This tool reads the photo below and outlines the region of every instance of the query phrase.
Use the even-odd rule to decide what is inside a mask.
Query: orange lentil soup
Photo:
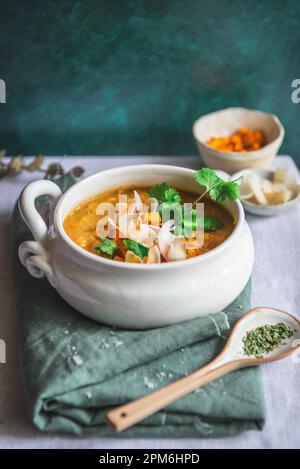
[[[138,192],[139,195],[145,205],[150,204],[150,199],[149,188],[141,187],[121,187],[119,189],[101,193],[83,202],[66,216],[64,223],[64,228],[68,236],[80,247],[92,253],[118,261],[148,263],[149,252],[143,257],[138,250],[134,249],[134,256],[125,256],[131,246],[125,246],[124,239],[118,236],[118,229],[115,236],[108,241],[110,246],[116,246],[110,251],[109,249],[104,252],[97,250],[97,246],[104,240],[98,237],[96,231],[96,227],[99,220],[103,217],[96,214],[96,209],[99,204],[104,203],[110,203],[116,206],[119,200],[120,195],[126,195],[128,199],[128,208],[134,200],[134,191]],[[216,218],[220,223],[218,229],[208,232],[204,231],[204,244],[200,247],[198,246],[196,240],[192,237],[183,241],[187,243],[186,258],[197,256],[207,252],[219,245],[230,236],[234,228],[235,222],[231,214],[222,206],[207,198],[201,200],[204,204],[204,215],[212,218]],[[193,203],[199,195],[184,191],[178,191],[181,198],[181,204],[186,203]],[[159,213],[149,212],[147,216],[148,223],[152,223],[154,218],[160,222],[160,218]],[[166,255],[161,254],[159,262],[165,262],[169,260]],[[155,238],[152,243],[156,247],[159,243]],[[176,258],[170,260],[181,260]]]

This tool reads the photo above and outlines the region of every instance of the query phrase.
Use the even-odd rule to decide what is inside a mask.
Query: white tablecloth
[[[32,425],[28,416],[21,383],[13,284],[11,268],[10,222],[11,212],[18,195],[25,184],[37,178],[37,173],[25,174],[0,180],[0,338],[6,342],[7,364],[0,364],[0,448],[173,448],[296,448],[300,448],[300,365],[290,358],[280,362],[262,366],[265,396],[267,408],[267,424],[262,432],[247,432],[234,438],[214,439],[113,439],[103,438],[81,439],[38,432]],[[256,250],[256,258],[253,276],[253,306],[273,306],[296,314],[300,314],[300,204],[290,211],[273,218],[260,218],[247,215],[254,238]],[[66,169],[79,164],[86,168],[86,175],[104,169],[122,165],[154,162],[199,168],[199,158],[167,157],[63,157],[54,159],[60,161]],[[278,157],[276,165],[288,164],[291,170],[297,172],[296,167],[290,157]]]

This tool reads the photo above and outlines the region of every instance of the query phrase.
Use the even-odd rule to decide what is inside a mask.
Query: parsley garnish
[[[172,206],[180,203],[181,198],[179,193],[175,188],[171,188],[166,182],[161,183],[157,184],[150,189],[149,194],[153,197],[157,199],[159,203],[165,203],[170,206]]]
[[[223,222],[219,219],[213,216],[204,216],[204,224],[203,228],[205,232],[211,232],[215,231],[224,227],[224,226]]]
[[[114,241],[107,238],[102,237],[101,239],[101,243],[96,244],[94,247],[95,252],[99,255],[102,253],[103,254],[105,254],[111,257],[113,257],[117,250],[117,245]]]
[[[124,239],[126,240],[123,240],[123,244],[127,249],[131,251],[135,254],[142,259],[147,256],[149,251],[149,247],[143,245],[133,240],[128,239]]]
[[[199,224],[197,218],[196,209],[192,209],[192,213],[191,220],[187,219],[183,219],[184,235],[186,236],[190,236],[191,232],[196,230],[198,226],[204,230],[206,232],[211,232],[215,231],[224,227],[224,226],[223,222],[219,219],[213,216],[206,215],[202,218],[201,219]]]
[[[213,200],[218,201],[224,201],[228,199],[234,200],[239,199],[240,195],[239,188],[238,184],[236,182],[232,181],[233,182],[225,182],[221,184],[218,184],[214,189],[213,187],[210,191],[210,195]]]
[[[223,180],[212,170],[208,168],[203,168],[195,173],[195,178],[196,182],[205,187],[205,192],[199,197],[195,203],[197,202],[209,192],[211,199],[218,202],[227,200],[228,199],[234,200],[240,198],[239,187],[236,181],[229,181],[227,182]]]
[[[202,168],[196,172],[194,176],[197,183],[203,186],[208,190],[210,190],[213,186],[217,184],[221,181],[223,182],[216,174],[214,171],[208,168]]]

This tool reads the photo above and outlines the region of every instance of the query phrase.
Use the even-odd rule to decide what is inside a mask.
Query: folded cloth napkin
[[[14,270],[24,385],[31,417],[35,425],[43,431],[71,433],[82,436],[189,437],[210,437],[231,436],[245,430],[261,429],[264,422],[264,403],[259,368],[252,368],[236,371],[188,395],[130,429],[118,434],[106,423],[105,416],[109,409],[137,398],[161,387],[195,370],[213,359],[223,346],[230,329],[239,317],[250,308],[250,284],[246,287],[239,297],[223,312],[167,327],[144,331],[128,331],[105,326],[84,317],[63,301],[45,279],[39,280],[30,276],[17,258],[17,249],[22,240],[33,238],[22,221],[16,206],[13,216]],[[75,181],[68,175],[57,182],[65,189]]]

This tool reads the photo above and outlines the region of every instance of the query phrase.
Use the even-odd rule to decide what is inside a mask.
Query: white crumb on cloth
[[[154,383],[150,381],[148,377],[147,376],[143,378],[145,387],[150,388],[148,389],[153,389],[155,387]]]
[[[79,366],[83,364],[83,360],[81,356],[79,354],[75,354],[72,356],[72,360],[76,366]]]

